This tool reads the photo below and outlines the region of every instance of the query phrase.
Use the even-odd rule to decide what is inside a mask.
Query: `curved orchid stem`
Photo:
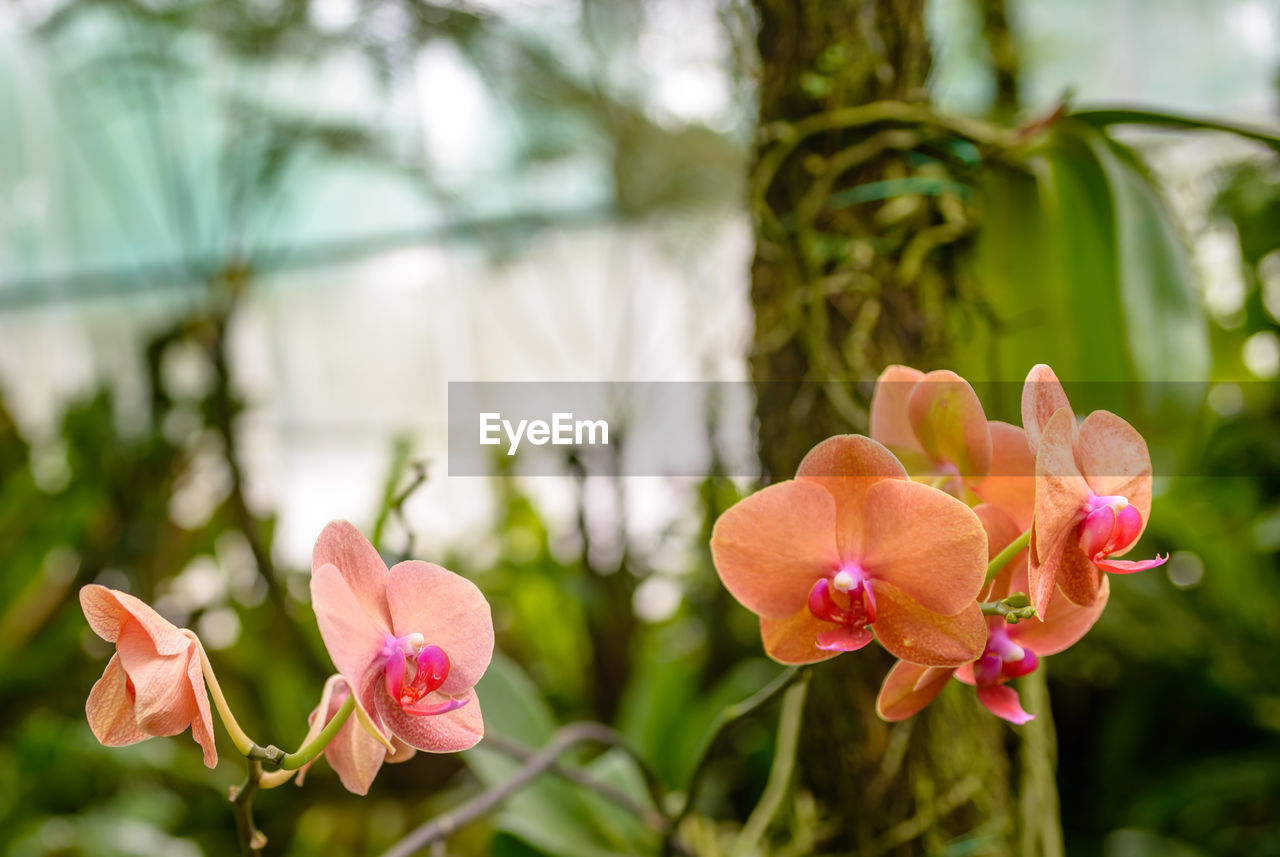
[[[739,836],[733,853],[739,855],[757,854],[759,844],[781,808],[795,771],[797,752],[808,682],[806,677],[788,689],[784,695],[780,713],[774,758],[765,788],[757,805],[748,818]]]
[[[1028,529],[1001,551],[989,562],[984,583],[990,583],[1004,566],[1008,564],[1012,559],[1028,545],[1032,531]]]
[[[196,634],[188,629],[181,629],[182,633],[195,641],[200,655],[202,671],[210,695],[226,730],[237,750],[248,757],[257,745],[241,728],[233,715],[214,672],[209,658],[202,643]]]
[[[296,770],[319,755],[327,746],[345,724],[355,707],[354,695],[349,694],[333,717],[316,736],[293,753],[287,754],[280,760],[279,767],[283,770]]]
[[[723,710],[718,718],[710,735],[704,742],[697,758],[697,762],[690,777],[683,804],[672,820],[667,848],[669,854],[674,836],[681,823],[692,811],[712,751],[732,725],[766,705],[803,675],[802,667],[792,666],[783,671],[768,685],[749,698]]]

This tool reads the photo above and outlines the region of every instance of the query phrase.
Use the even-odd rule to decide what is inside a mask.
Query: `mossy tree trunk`
[[[971,212],[958,188],[959,172],[981,168],[962,143],[922,124],[898,118],[911,112],[863,106],[892,102],[921,105],[930,63],[922,0],[754,0],[760,24],[760,128],[750,196],[757,234],[751,285],[756,324],[751,365],[757,388],[761,458],[770,480],[788,479],[808,448],[828,435],[866,431],[866,408],[874,378],[885,365],[900,361],[927,368],[944,362],[954,334],[948,311],[965,300],[955,262],[973,228]],[[802,741],[801,785],[816,793],[839,828],[830,845],[862,856],[945,854],[948,846],[969,840],[963,854],[1060,855],[1047,699],[1033,741],[1021,739],[979,705],[970,689],[952,685],[927,710],[901,725],[885,724],[874,715],[874,698],[892,659],[876,646],[831,660],[815,669]]]

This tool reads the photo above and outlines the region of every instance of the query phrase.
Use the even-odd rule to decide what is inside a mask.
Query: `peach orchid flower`
[[[1016,691],[1007,684],[1009,680],[1030,674],[1039,667],[1039,659],[1060,652],[1079,641],[1098,619],[1109,597],[1108,581],[1103,580],[1095,603],[1085,608],[1072,603],[1059,591],[1053,592],[1043,621],[1025,620],[1013,624],[998,616],[987,616],[987,640],[979,658],[958,668],[927,667],[900,660],[887,674],[877,700],[877,713],[887,721],[900,721],[917,713],[936,697],[952,677],[975,687],[979,700],[989,711],[1018,726],[1034,718],[1023,709]],[[975,509],[988,534],[990,557],[994,557],[1019,536],[1019,526],[995,506],[983,505]],[[1027,550],[1022,550],[984,590],[983,600],[995,601],[1014,593],[1027,591]]]
[[[889,652],[914,663],[954,667],[979,656],[987,633],[975,600],[985,576],[988,549],[980,521],[964,503],[937,489],[909,480],[901,464],[883,445],[860,435],[830,437],[810,451],[799,467],[796,478],[764,488],[731,507],[716,521],[711,543],[714,565],[728,591],[760,618],[764,650],[778,662],[795,664],[815,662],[866,646],[875,637]]]
[[[312,602],[323,641],[347,686],[354,689],[360,717],[413,748],[434,753],[455,752],[473,747],[484,735],[482,712],[473,687],[486,670],[492,656],[494,636],[489,604],[474,584],[442,567],[421,561],[400,562],[389,570],[375,549],[353,525],[337,520],[326,526],[315,545],[311,584]]]
[[[176,627],[140,599],[93,583],[80,589],[79,600],[92,631],[116,646],[116,652],[91,690],[86,705],[86,715],[93,734],[105,746],[125,746],[153,737],[178,735],[190,727],[194,738],[202,747],[206,767],[216,767],[217,757],[210,706],[202,672],[202,654],[195,636]]]
[[[1042,616],[1057,586],[1071,602],[1087,607],[1098,598],[1105,572],[1128,574],[1153,568],[1166,562],[1168,556],[1139,561],[1112,559],[1127,552],[1138,540],[1145,527],[1151,508],[1152,470],[1148,447],[1139,433],[1126,421],[1107,411],[1094,411],[1079,424],[1059,381],[1048,365],[1033,366],[1024,386],[1021,408],[1029,446],[1036,459],[1036,484],[1029,570],[1030,597]]]
[[[870,407],[870,436],[894,452],[913,479],[940,481],[940,487],[965,500],[970,490],[981,501],[998,505],[1026,529],[1030,524],[1034,493],[1034,463],[1022,429],[1000,421],[987,421],[982,405],[970,384],[954,372],[941,370],[925,373],[907,366],[891,365],[878,378]]]

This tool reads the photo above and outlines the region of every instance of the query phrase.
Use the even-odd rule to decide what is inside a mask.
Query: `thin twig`
[[[459,829],[495,809],[539,776],[555,768],[561,756],[578,744],[595,743],[625,747],[617,732],[599,723],[582,722],[568,725],[558,731],[548,746],[531,756],[524,766],[504,782],[485,791],[453,811],[437,817],[416,828],[383,853],[380,857],[409,857],[428,846],[446,839]]]
[[[550,768],[549,772],[582,786],[637,816],[647,825],[657,831],[666,831],[667,821],[661,811],[656,811],[637,801],[624,791],[593,776],[584,770],[557,762]],[[526,763],[534,758],[537,751],[510,739],[496,735],[490,735],[485,737],[485,746]]]

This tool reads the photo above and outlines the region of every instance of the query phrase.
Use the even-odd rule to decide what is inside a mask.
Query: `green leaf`
[[[969,370],[974,377],[1016,381],[1036,362],[1050,363],[1064,380],[1111,381],[1204,381],[1210,366],[1207,332],[1187,251],[1161,198],[1132,153],[1084,122],[1066,120],[1018,167],[992,167],[982,190],[983,224],[974,250],[972,274],[995,322],[973,335]],[[1159,402],[1149,395],[1144,403],[1153,409]],[[1111,402],[1093,402],[1093,406],[1114,407]]]
[[[1072,111],[1070,117],[1099,129],[1118,124],[1136,124],[1182,130],[1226,132],[1265,143],[1274,147],[1280,147],[1280,130],[1274,128],[1205,117],[1130,107],[1115,107]]]
[[[1199,381],[1207,379],[1210,367],[1208,337],[1187,249],[1156,189],[1131,165],[1136,155],[1100,134],[1089,135],[1089,142],[1112,189],[1118,245],[1118,261],[1123,309],[1130,349],[1137,377],[1145,381],[1164,380]]]

